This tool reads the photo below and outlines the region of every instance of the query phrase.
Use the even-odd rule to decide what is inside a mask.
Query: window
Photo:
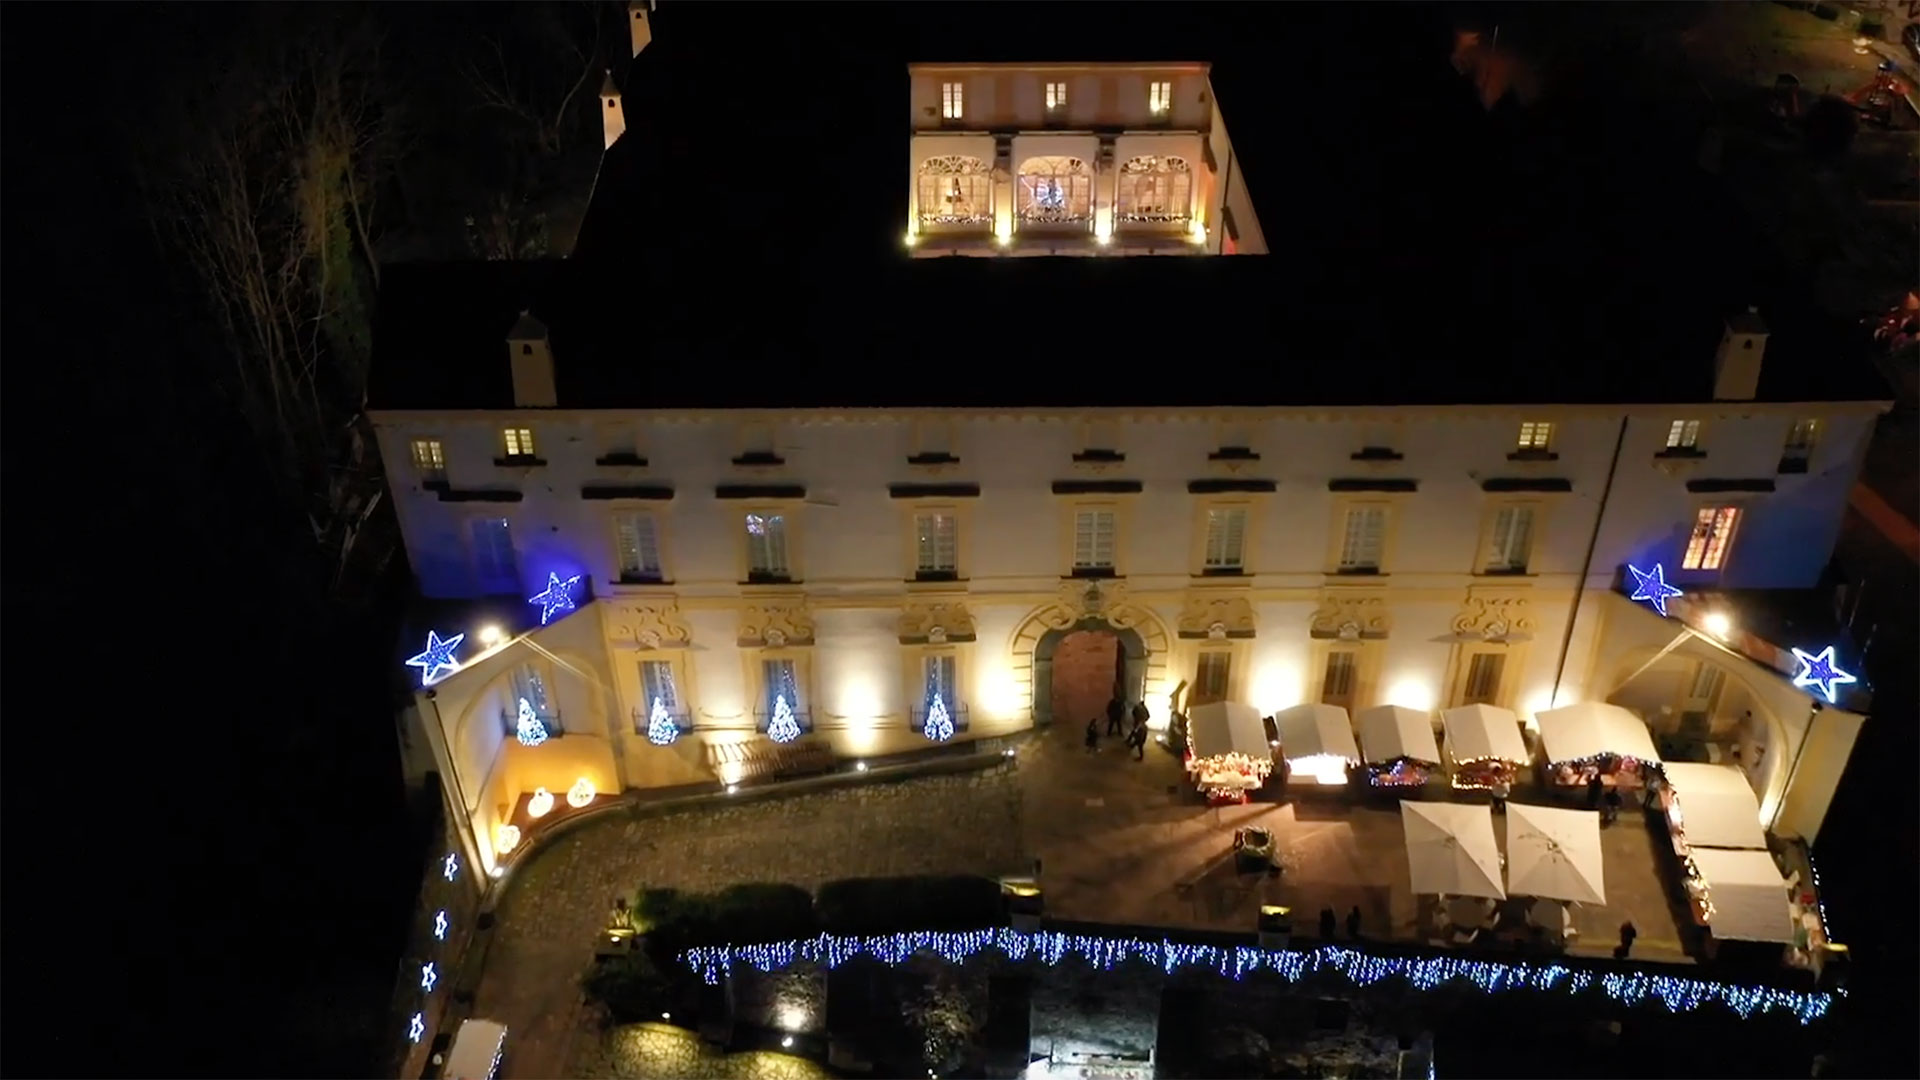
[[[470,525],[471,551],[476,583],[483,591],[491,593],[515,592],[519,586],[516,560],[510,521],[505,518],[483,518],[474,520]]]
[[[1551,422],[1537,421],[1521,422],[1517,443],[1517,450],[1523,452],[1530,451],[1543,452],[1550,449],[1554,426]]]
[[[963,82],[947,82],[942,84],[942,118],[949,120],[962,119],[964,114],[964,99]]]
[[[1700,420],[1676,420],[1671,422],[1666,440],[1666,449],[1671,450],[1690,450],[1697,449],[1700,430]]]
[[[1804,462],[1811,457],[1818,435],[1819,420],[1814,419],[1802,419],[1794,422],[1787,435],[1782,458]]]
[[[657,532],[657,522],[652,514],[641,512],[618,514],[614,520],[619,576],[622,581],[660,581],[663,575]]]
[[[1528,569],[1535,512],[1532,506],[1502,506],[1494,512],[1483,569],[1486,573],[1523,573]]]
[[[1192,706],[1224,701],[1228,699],[1231,652],[1222,650],[1201,652],[1198,657],[1193,688],[1188,704]]]
[[[641,687],[644,699],[641,710],[643,717],[650,715],[654,702],[660,702],[670,714],[677,716],[682,714],[681,702],[671,662],[663,660],[645,660],[640,662]]]
[[[505,428],[503,432],[504,455],[510,458],[535,456],[535,448],[532,433],[529,428]]]
[[[957,155],[946,155],[925,160],[920,167],[917,182],[919,219],[923,226],[946,225],[985,225],[992,220],[992,180],[989,166],[979,158]]]
[[[437,439],[412,439],[411,446],[411,456],[413,465],[424,481],[437,481],[445,479],[445,463],[442,443]]]
[[[1209,572],[1239,572],[1243,567],[1243,551],[1247,511],[1243,508],[1219,508],[1207,510],[1205,545],[1203,568]]]
[[[1377,506],[1350,507],[1346,514],[1338,567],[1341,572],[1351,573],[1378,572],[1382,563],[1387,512],[1386,508]]]
[[[1185,222],[1190,214],[1192,182],[1190,167],[1183,158],[1145,156],[1131,159],[1122,167],[1118,180],[1117,217],[1123,222]]]
[[[518,717],[518,702],[522,700],[527,702],[550,736],[559,734],[559,715],[551,699],[543,679],[534,665],[525,664],[514,670],[510,678],[513,697],[509,720],[517,725]]]
[[[745,517],[746,534],[748,549],[748,566],[750,578],[783,579],[789,577],[789,569],[784,515],[776,514],[749,513]]]
[[[1696,520],[1683,559],[1682,568],[1686,570],[1723,570],[1742,510],[1736,507],[1702,507],[1697,513]]]
[[[929,512],[915,515],[916,543],[916,573],[922,576],[934,576],[951,577],[957,574],[957,542],[958,522],[956,516],[949,512]]]
[[[1476,653],[1471,656],[1464,689],[1462,704],[1497,704],[1505,656],[1499,653]]]
[[[1045,86],[1045,106],[1050,111],[1065,108],[1067,101],[1067,84],[1063,82],[1047,82]]]
[[[796,722],[803,731],[810,726],[798,681],[796,662],[791,658],[761,659],[762,699],[759,705],[759,729],[766,731],[771,720],[782,712],[782,704],[792,713]]]
[[[1171,106],[1171,83],[1167,81],[1154,81],[1149,84],[1149,101],[1150,111],[1155,114],[1163,114],[1169,111]]]
[[[1113,571],[1115,564],[1116,512],[1108,509],[1082,509],[1076,511],[1073,564],[1074,571]]]
[[[1357,652],[1350,650],[1334,650],[1327,654],[1320,697],[1321,703],[1350,709],[1354,706],[1357,681]]]
[[[922,708],[930,708],[936,697],[946,705],[950,715],[954,714],[959,703],[956,694],[958,684],[956,656],[949,654],[926,656],[923,661],[923,676],[924,684],[921,703]]]
[[[1088,223],[1092,217],[1092,178],[1084,162],[1076,158],[1055,156],[1028,159],[1021,167],[1016,193],[1018,218],[1024,224]]]

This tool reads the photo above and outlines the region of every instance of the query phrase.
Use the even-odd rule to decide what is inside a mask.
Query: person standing
[[[1618,788],[1610,788],[1605,792],[1602,825],[1612,825],[1617,820],[1623,801]]]
[[[1098,716],[1089,720],[1085,730],[1084,740],[1086,749],[1090,753],[1097,752],[1099,739]]]
[[[1133,748],[1136,761],[1144,761],[1144,747],[1147,740],[1147,729],[1144,724],[1136,723],[1128,734],[1128,744]]]
[[[1117,696],[1110,699],[1106,707],[1107,726],[1106,735],[1111,736],[1119,736],[1123,734],[1123,721],[1126,711],[1124,705]]]
[[[1319,925],[1320,937],[1324,940],[1331,940],[1335,938],[1337,925],[1335,911],[1329,906],[1323,908],[1319,916]]]
[[[1362,917],[1360,907],[1356,904],[1351,907],[1346,919],[1346,928],[1348,937],[1357,941],[1361,937]]]
[[[1135,725],[1144,728],[1150,723],[1150,709],[1142,699],[1134,704],[1131,711],[1132,719]]]
[[[1589,767],[1586,783],[1588,809],[1598,809],[1600,805],[1604,784],[1597,769]]]
[[[1637,929],[1629,919],[1621,925],[1619,944],[1614,952],[1614,959],[1619,960],[1624,960],[1628,958],[1630,951],[1637,936]]]
[[[1491,788],[1493,813],[1500,814],[1505,814],[1507,800],[1510,794],[1511,786],[1503,772],[1496,776]]]

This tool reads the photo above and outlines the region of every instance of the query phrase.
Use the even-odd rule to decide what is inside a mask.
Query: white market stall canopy
[[[1336,706],[1321,704],[1303,704],[1284,710],[1275,717],[1285,759],[1291,763],[1322,757],[1340,759],[1349,762],[1359,762],[1360,757],[1346,709]]]
[[[1763,850],[1727,850],[1695,847],[1690,851],[1694,865],[1706,886],[1712,910],[1708,918],[1709,931],[1715,939],[1791,944],[1796,936],[1785,883],[1771,855]]]
[[[1598,814],[1594,812],[1509,803],[1506,816],[1508,869],[1507,889],[1511,894],[1595,904],[1606,903]]]
[[[1449,756],[1457,763],[1492,760],[1524,765],[1529,759],[1518,716],[1508,710],[1484,703],[1445,709],[1441,714]]]
[[[1538,713],[1536,717],[1548,763],[1553,764],[1591,759],[1605,755],[1631,758],[1653,764],[1661,762],[1647,725],[1631,712],[1620,706],[1598,702],[1583,702]]]
[[[1261,714],[1255,707],[1238,703],[1218,702],[1196,706],[1188,713],[1188,744],[1196,758],[1205,758],[1237,753],[1260,759],[1269,759],[1272,751]]]
[[[1678,822],[1689,846],[1734,849],[1766,849],[1766,835],[1759,822],[1760,812],[1758,802],[1744,773],[1734,766],[1690,763],[1669,763],[1663,770],[1678,806]]]
[[[1365,759],[1368,763],[1383,764],[1401,757],[1438,766],[1440,760],[1438,745],[1434,737],[1430,714],[1406,707],[1387,705],[1362,710],[1355,718]]]
[[[1402,802],[1400,806],[1407,847],[1412,889],[1417,894],[1439,894],[1504,899],[1506,895],[1500,884],[1500,859],[1489,806],[1446,803]]]

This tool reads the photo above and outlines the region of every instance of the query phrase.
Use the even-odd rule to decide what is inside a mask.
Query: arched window
[[[1082,160],[1070,157],[1048,156],[1027,159],[1020,167],[1017,192],[1017,212],[1021,224],[1070,224],[1090,222],[1092,215],[1092,178]]]
[[[1183,222],[1189,219],[1192,193],[1192,174],[1188,163],[1183,158],[1168,156],[1141,156],[1127,161],[1122,168],[1118,180],[1117,216],[1119,221],[1162,223]]]
[[[957,155],[945,155],[924,160],[917,177],[919,222],[924,226],[986,225],[992,220],[992,181],[989,167],[979,158]]]

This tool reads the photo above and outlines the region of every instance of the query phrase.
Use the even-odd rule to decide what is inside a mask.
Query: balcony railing
[[[635,733],[643,736],[648,734],[650,728],[652,715],[651,707],[635,706],[632,711]],[[695,725],[689,712],[684,709],[668,709],[667,714],[682,735],[695,730]]]
[[[536,714],[539,721],[545,730],[547,739],[555,739],[563,736],[565,732],[561,717],[556,709],[543,714]],[[518,710],[502,708],[500,712],[501,721],[508,738],[518,738]]]
[[[948,703],[947,707],[949,718],[953,725],[956,734],[964,732],[968,729],[969,712],[966,703]],[[910,723],[911,729],[917,733],[924,733],[927,718],[928,706],[922,705],[912,711]]]
[[[814,730],[810,712],[806,710],[794,709],[791,714],[802,734],[808,734]],[[772,715],[770,710],[762,708],[754,711],[756,730],[762,734],[768,733]]]

